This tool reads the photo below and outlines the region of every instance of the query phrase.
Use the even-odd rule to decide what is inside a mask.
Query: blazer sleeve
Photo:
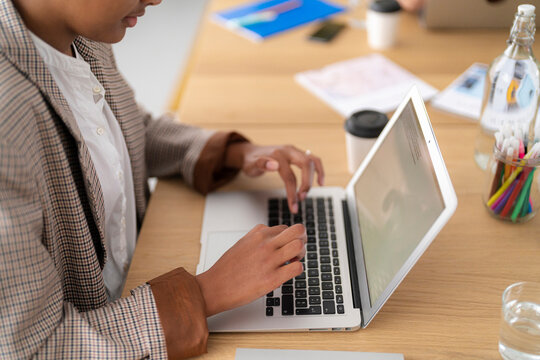
[[[229,168],[224,166],[226,150],[231,143],[248,141],[244,136],[234,132],[218,132],[200,128],[175,121],[173,116],[166,115],[156,119],[152,118],[150,114],[143,112],[146,129],[146,162],[149,176],[162,176],[181,175],[186,182],[199,192],[205,194],[229,181],[236,176],[240,169],[236,168]]]
[[[165,339],[154,298],[149,285],[144,285],[132,291],[131,295],[92,311],[79,312],[72,303],[64,301],[61,283],[61,274],[57,270],[49,253],[42,243],[43,227],[43,213],[34,180],[20,151],[16,152],[0,140],[0,359],[42,358],[47,359],[138,359],[142,358],[163,359],[167,357]]]

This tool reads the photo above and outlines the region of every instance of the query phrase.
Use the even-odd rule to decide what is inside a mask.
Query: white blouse
[[[71,57],[55,49],[35,35],[31,34],[35,45],[67,102],[76,120],[89,151],[102,188],[105,208],[105,235],[107,255],[108,259],[103,270],[104,281],[110,301],[120,297],[136,243],[136,219],[134,191],[130,160],[124,138],[117,120],[105,99],[105,90],[91,71],[90,67],[77,52],[76,48],[72,46],[76,57]]]

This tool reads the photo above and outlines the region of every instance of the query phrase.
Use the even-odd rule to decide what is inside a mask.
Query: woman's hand
[[[287,227],[283,225],[271,227],[263,225],[258,225],[242,238],[231,248],[207,271],[197,276],[198,281],[205,301],[207,316],[244,305],[272,291],[288,280],[301,274],[303,270],[303,264],[299,261],[305,254],[306,232],[303,225],[299,224]]]
[[[278,171],[285,185],[289,207],[292,213],[297,213],[298,209],[298,200],[302,201],[305,199],[313,181],[313,172],[317,173],[318,184],[322,186],[324,183],[324,170],[320,158],[312,154],[308,151],[304,152],[291,145],[277,146],[259,146],[248,143],[236,143],[228,146],[225,162],[226,166],[240,168],[246,175],[254,177],[259,176],[268,171]],[[297,180],[292,170],[291,165],[295,165],[301,169],[301,182],[297,192]]]

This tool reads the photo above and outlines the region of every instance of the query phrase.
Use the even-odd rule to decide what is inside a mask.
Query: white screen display
[[[445,208],[444,203],[425,141],[411,101],[410,100],[354,186],[356,201],[370,300],[372,307]]]

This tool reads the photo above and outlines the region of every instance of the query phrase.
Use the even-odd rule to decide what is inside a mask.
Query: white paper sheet
[[[368,109],[384,112],[394,111],[413,85],[417,86],[424,100],[427,101],[437,93],[436,89],[380,54],[373,54],[366,56],[332,64],[320,69],[302,72],[295,75],[296,81],[333,108],[346,118],[356,111]]]

